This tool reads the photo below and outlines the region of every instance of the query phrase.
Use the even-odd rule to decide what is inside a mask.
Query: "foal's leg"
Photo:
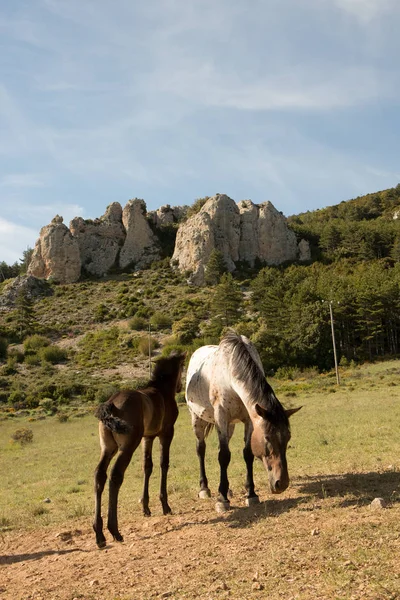
[[[205,453],[206,451],[205,434],[207,427],[211,425],[193,413],[192,414],[192,427],[197,439],[196,446],[196,450],[199,461],[200,471],[200,486],[199,497],[204,499],[211,497],[211,493],[208,487],[208,482],[205,469]]]
[[[123,538],[118,529],[117,507],[119,490],[123,481],[125,471],[131,460],[134,451],[140,443],[140,437],[135,443],[121,449],[118,455],[111,472],[109,487],[109,497],[108,520],[107,527],[115,541],[123,541]]]
[[[94,476],[95,482],[95,513],[93,526],[96,536],[96,542],[99,548],[103,548],[106,544],[106,540],[103,531],[103,520],[101,516],[101,499],[107,477],[107,469],[112,458],[115,454],[117,450],[117,445],[110,431],[105,428],[100,423],[99,432],[100,436],[101,452],[100,460],[96,468]]]
[[[168,504],[167,481],[167,477],[169,466],[170,446],[173,438],[174,432],[173,426],[171,429],[164,433],[159,436],[160,444],[160,462],[161,474],[160,493],[159,497],[162,505],[164,515],[170,514],[172,512],[170,507]]]
[[[143,493],[140,501],[142,504],[144,516],[150,516],[151,512],[149,508],[149,480],[152,473],[153,468],[152,455],[152,449],[153,445],[154,437],[146,437],[142,439],[143,459],[144,481]]]
[[[246,464],[247,472],[245,487],[247,491],[246,498],[246,504],[250,506],[259,502],[259,498],[255,491],[253,475],[253,471],[254,457],[253,453],[251,449],[251,435],[253,428],[249,418],[244,425],[244,439],[245,445],[243,451],[243,456]]]

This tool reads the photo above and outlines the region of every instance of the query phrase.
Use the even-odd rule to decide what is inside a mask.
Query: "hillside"
[[[288,218],[289,225],[296,233],[300,237],[307,239],[310,243],[314,260],[332,261],[345,257],[361,260],[394,256],[398,260],[400,249],[400,229],[398,218],[400,211],[400,183],[397,187],[369,194],[325,208],[298,214]]]
[[[251,338],[259,350],[267,372],[289,374],[294,371],[313,368],[324,371],[334,368],[329,306],[332,301],[338,357],[342,365],[399,356],[400,352],[400,263],[399,220],[393,218],[400,192],[398,188],[360,198],[325,209],[290,218],[291,227],[298,228],[313,241],[314,261],[309,264],[294,263],[278,266],[240,264],[233,274],[224,273],[226,267],[217,252],[209,266],[207,285],[200,287],[189,285],[185,275],[171,268],[169,258],[152,263],[151,268],[129,273],[116,273],[103,278],[90,277],[70,285],[44,282],[38,297],[31,297],[26,278],[4,281],[0,286],[0,406],[8,410],[33,410],[43,404],[47,410],[62,410],[67,407],[100,400],[116,389],[142,381],[149,373],[149,327],[152,359],[178,348],[187,350],[189,354],[201,344],[218,343],[221,333],[229,326]]]

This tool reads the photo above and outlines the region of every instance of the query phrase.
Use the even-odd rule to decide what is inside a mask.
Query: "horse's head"
[[[281,493],[289,486],[289,477],[286,456],[286,449],[291,436],[288,418],[302,407],[283,411],[285,412],[279,418],[257,404],[255,406],[256,417],[252,418],[253,426],[253,430],[251,438],[251,448],[254,455],[262,461],[268,473],[270,488],[272,493]]]

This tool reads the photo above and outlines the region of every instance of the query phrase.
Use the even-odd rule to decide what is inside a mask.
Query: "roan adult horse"
[[[171,355],[167,358],[161,358],[157,360],[152,378],[144,389],[119,391],[113,395],[103,404],[98,407],[96,415],[99,420],[99,431],[101,451],[100,461],[95,471],[95,514],[93,526],[96,536],[97,545],[101,548],[106,545],[101,514],[101,498],[107,477],[107,469],[113,456],[119,452],[111,472],[109,486],[108,529],[116,541],[124,541],[118,529],[117,508],[119,490],[123,481],[125,471],[131,460],[134,451],[143,438],[144,487],[141,499],[144,515],[149,516],[149,479],[153,469],[152,448],[155,437],[160,437],[160,461],[161,471],[160,498],[164,515],[170,513],[167,495],[167,474],[169,466],[169,452],[174,433],[174,425],[178,415],[178,410],[174,395],[181,390],[181,377],[185,354]]]
[[[289,417],[300,409],[284,409],[266,380],[260,357],[254,345],[246,338],[231,331],[225,335],[218,346],[204,346],[195,351],[190,360],[187,373],[186,386],[186,400],[191,413],[193,430],[197,438],[197,452],[200,464],[200,498],[211,497],[205,470],[205,438],[215,423],[219,440],[220,482],[218,500],[216,506],[217,511],[222,512],[230,507],[228,496],[229,485],[227,471],[231,456],[229,442],[234,430],[235,423],[243,422],[245,427],[245,443],[243,454],[247,469],[246,487],[247,493],[246,501],[248,505],[258,502],[259,500],[254,488],[253,469],[254,456],[261,459],[268,473],[271,493],[280,493],[288,487],[289,481],[286,457],[286,450],[290,437]]]

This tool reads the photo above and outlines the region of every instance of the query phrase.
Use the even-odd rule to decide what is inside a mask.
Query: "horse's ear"
[[[256,402],[255,409],[256,411],[259,416],[265,419],[268,419],[268,411],[262,407],[257,403]]]
[[[290,417],[297,412],[303,407],[301,406],[299,407],[285,410],[286,415],[288,418]]]

